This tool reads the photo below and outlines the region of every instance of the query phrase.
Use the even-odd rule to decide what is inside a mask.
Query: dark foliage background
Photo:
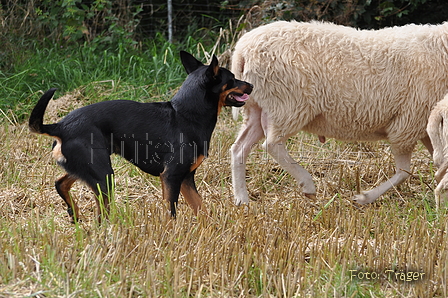
[[[175,38],[179,39],[188,34],[198,33],[203,35],[220,27],[227,27],[229,20],[236,20],[243,15],[251,14],[250,21],[256,25],[278,19],[287,19],[306,20],[317,19],[364,28],[375,28],[411,23],[442,23],[448,14],[448,1],[444,0],[272,0],[260,1],[248,0],[244,1],[228,0],[223,1],[211,0],[173,0],[173,26]],[[58,42],[93,41],[107,43],[118,41],[137,42],[161,33],[167,35],[167,0],[56,0],[0,0],[0,22],[3,39],[25,36],[42,40],[47,39]]]

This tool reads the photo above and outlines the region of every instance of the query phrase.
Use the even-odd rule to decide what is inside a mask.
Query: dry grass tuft
[[[446,232],[448,225],[446,210],[436,211],[433,200],[431,160],[426,150],[418,148],[413,159],[412,177],[398,189],[390,191],[373,205],[361,207],[352,204],[350,197],[359,190],[371,188],[393,174],[393,165],[389,147],[382,143],[342,143],[332,140],[320,145],[316,136],[301,134],[291,140],[288,145],[294,157],[300,160],[315,178],[319,200],[312,202],[302,196],[293,179],[268,157],[260,147],[254,149],[248,164],[248,182],[253,201],[248,208],[236,208],[232,201],[228,151],[235,137],[237,128],[227,109],[222,115],[212,141],[210,156],[198,170],[197,185],[211,214],[195,218],[181,198],[178,219],[174,222],[167,217],[167,206],[162,200],[159,180],[142,172],[118,157],[113,158],[116,186],[116,198],[110,221],[99,227],[94,223],[92,194],[84,186],[77,184],[73,192],[79,202],[83,221],[78,225],[71,224],[62,201],[54,190],[53,183],[62,173],[51,158],[51,138],[31,135],[25,125],[2,124],[1,131],[0,246],[0,297],[161,297],[366,297],[447,297],[447,266],[448,262]],[[416,281],[399,281],[407,271],[423,274],[423,279]],[[366,275],[375,273],[379,278],[367,281]],[[69,108],[78,106],[75,93]],[[56,107],[55,116],[66,107]]]
[[[55,123],[68,113],[73,110],[79,108],[83,106],[85,101],[82,94],[83,88],[79,88],[70,93],[65,94],[56,100],[51,100],[49,103],[47,108],[45,112],[45,123]]]

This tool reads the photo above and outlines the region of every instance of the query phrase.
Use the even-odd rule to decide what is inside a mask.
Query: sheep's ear
[[[218,60],[216,56],[214,55],[213,54],[212,60],[208,68],[208,71],[213,75],[211,76],[216,77],[218,75],[219,69]]]
[[[203,66],[203,63],[199,61],[194,57],[190,54],[184,51],[181,51],[180,53],[180,57],[183,65],[187,73],[188,74],[189,74],[197,69],[201,66]]]

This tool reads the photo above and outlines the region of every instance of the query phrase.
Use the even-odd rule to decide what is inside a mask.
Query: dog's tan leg
[[[68,207],[67,211],[68,213],[72,218],[74,222],[78,220],[79,218],[79,209],[76,203],[71,196],[69,192],[73,184],[73,183],[78,179],[68,174],[67,174],[57,180],[55,184],[55,187],[58,193],[63,199],[66,203]]]
[[[163,199],[169,203],[170,207],[171,217],[176,218],[176,209],[182,181],[181,177],[180,181],[178,176],[169,173],[166,168],[165,171],[160,174],[160,177],[162,185],[162,193]]]
[[[166,180],[162,178],[163,172],[160,176],[160,178],[162,189],[162,196],[163,200],[169,204],[170,204],[170,207],[168,208],[171,208],[171,205],[169,201],[169,195],[170,191],[168,187],[164,181]],[[171,212],[169,216],[168,212],[167,215],[168,220],[174,217],[175,217],[175,215],[173,216]]]
[[[181,185],[181,190],[180,190],[186,201],[193,210],[194,214],[197,215],[199,211],[203,211],[206,212],[205,207],[203,206],[201,197],[198,192],[194,181],[194,172],[191,172],[184,180]]]

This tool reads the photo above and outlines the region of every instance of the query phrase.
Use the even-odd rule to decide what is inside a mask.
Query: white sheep
[[[427,122],[431,109],[448,92],[448,23],[437,25],[409,25],[378,30],[363,30],[322,22],[290,22],[280,21],[259,27],[245,34],[237,43],[232,59],[232,71],[236,77],[254,84],[254,91],[244,107],[244,122],[238,137],[231,149],[233,186],[236,205],[249,202],[245,176],[245,163],[252,146],[265,136],[265,148],[274,159],[296,179],[304,194],[309,197],[315,197],[316,191],[311,175],[291,158],[285,147],[286,140],[301,130],[317,134],[320,140],[330,137],[347,141],[366,141],[389,140],[396,165],[396,173],[387,181],[375,188],[362,194],[356,195],[354,199],[361,204],[371,203],[393,186],[399,185],[409,176],[411,155],[417,141],[421,140],[432,154],[432,146],[426,131]]]
[[[448,94],[443,99],[435,105],[428,120],[427,131],[434,149],[433,156],[434,164],[438,169],[435,175],[435,178],[438,184],[435,190],[435,199],[437,208],[441,207],[441,204],[447,201],[448,197],[448,175],[447,171],[448,167]]]

